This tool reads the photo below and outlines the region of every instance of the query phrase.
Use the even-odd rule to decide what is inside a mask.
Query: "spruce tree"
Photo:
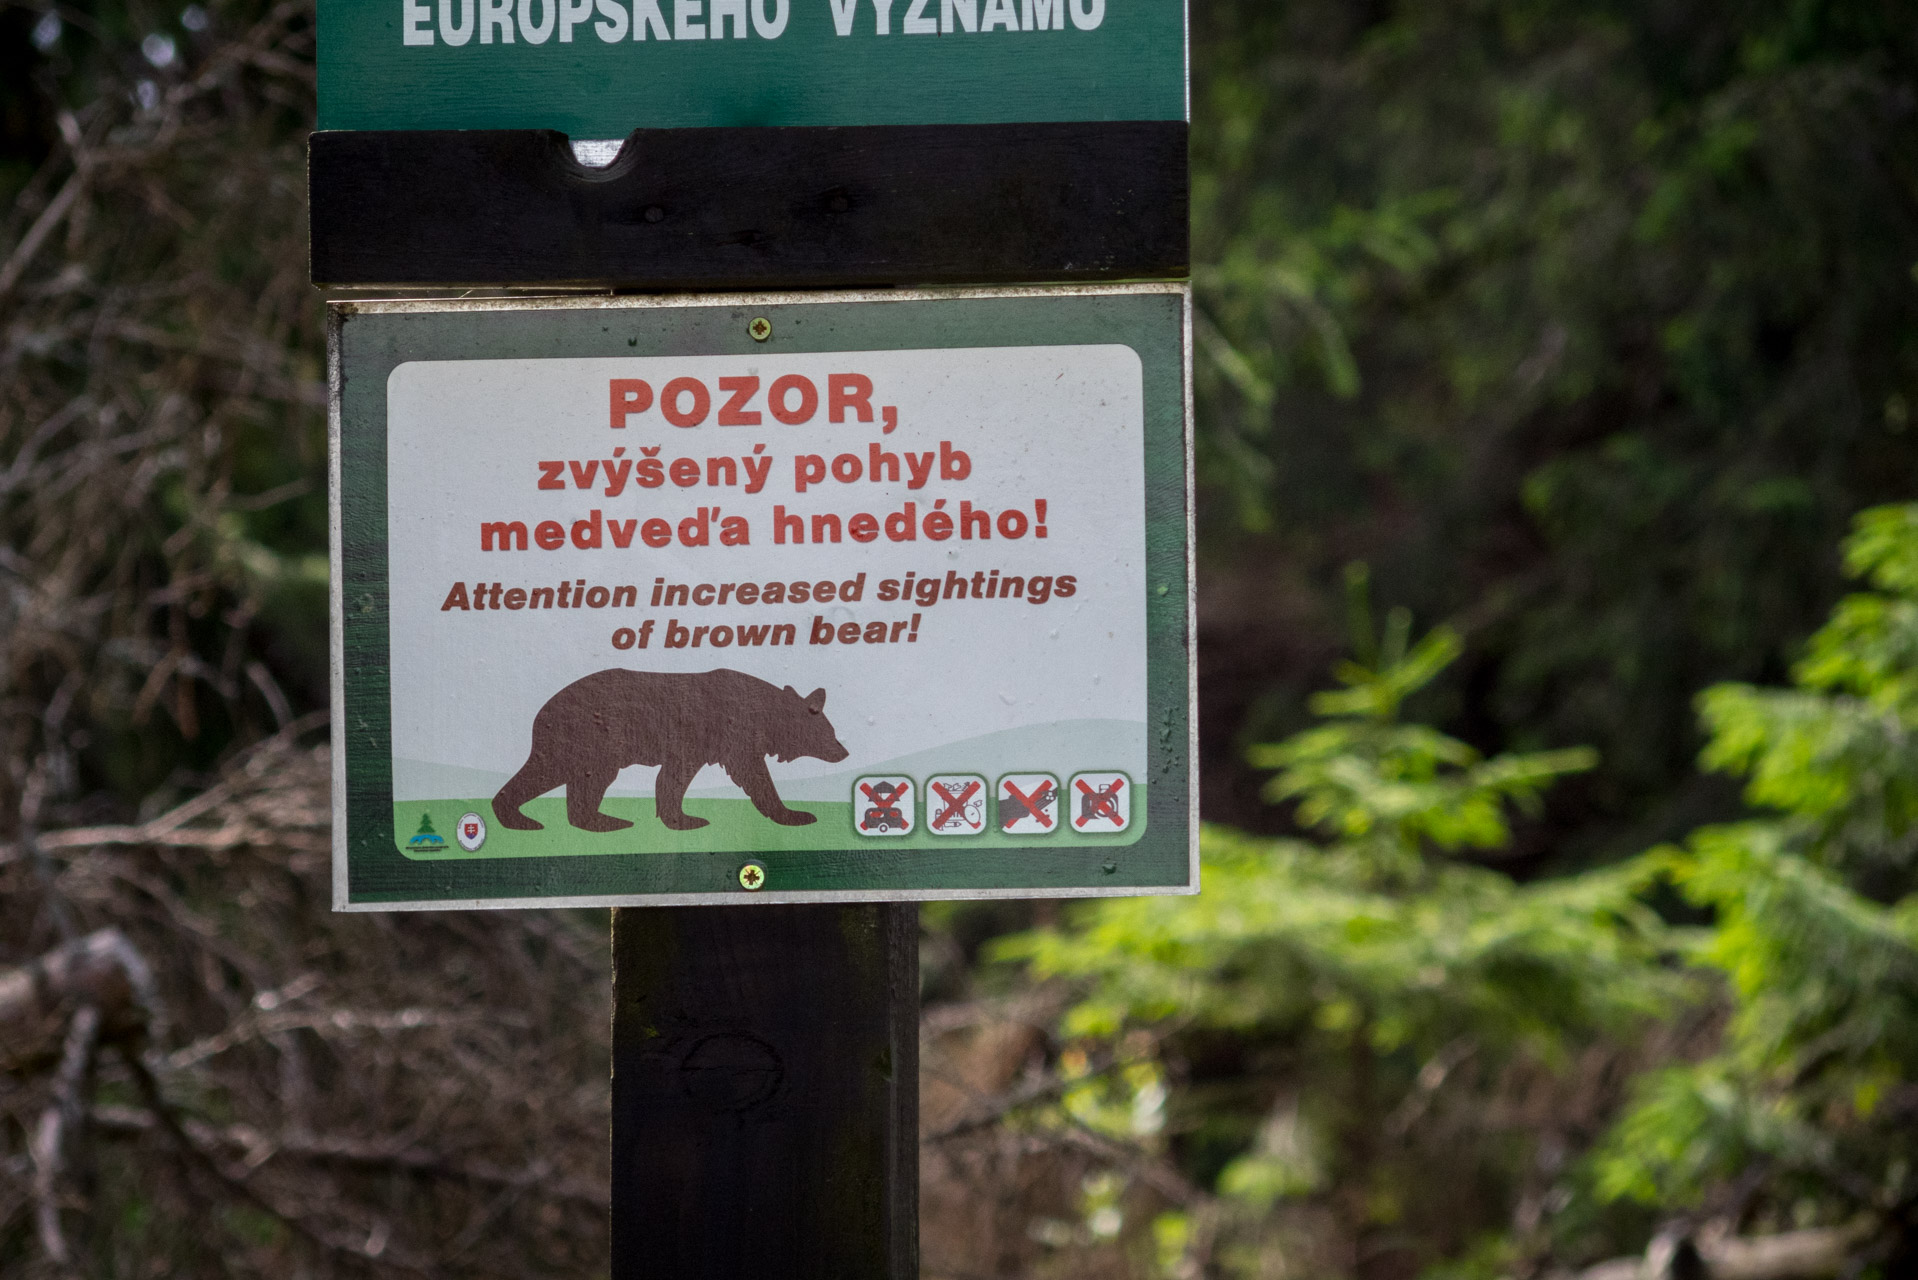
[[[1823,1225],[1854,1227],[1870,1240],[1856,1251],[1859,1266],[1878,1262],[1884,1275],[1911,1274],[1918,1223],[1918,854],[1918,504],[1864,512],[1846,548],[1846,568],[1871,588],[1843,600],[1797,664],[1790,689],[1720,684],[1698,700],[1710,740],[1702,759],[1707,768],[1746,779],[1746,800],[1768,816],[1698,830],[1681,846],[1648,855],[1714,923],[1695,949],[1696,960],[1723,975],[1731,1011],[1722,1045],[1701,1061],[1657,1072],[1639,1083],[1637,1102],[1596,1160],[1600,1194],[1715,1217],[1742,1231]]]

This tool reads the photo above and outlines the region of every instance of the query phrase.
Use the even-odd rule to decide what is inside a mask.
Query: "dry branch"
[[[85,186],[87,175],[85,169],[73,173],[0,268],[0,304],[4,304],[52,233],[71,213]]]
[[[1876,1232],[1869,1222],[1842,1227],[1808,1229],[1754,1237],[1700,1233],[1696,1235],[1660,1235],[1644,1256],[1612,1259],[1560,1280],[1829,1280],[1849,1273]]]
[[[138,41],[180,7],[98,24],[64,7],[70,36],[36,66],[34,117],[58,124],[24,189],[0,185],[0,711],[0,1275],[161,1274],[362,1280],[377,1269],[431,1270],[452,1280],[603,1274],[608,959],[603,915],[526,912],[475,922],[448,916],[338,917],[329,910],[330,762],[321,738],[326,670],[324,313],[305,271],[304,149],[312,111],[314,9],[311,0],[237,0],[201,8],[166,67],[143,55]]]
[[[30,1146],[34,1167],[35,1220],[38,1236],[49,1260],[61,1268],[70,1267],[75,1259],[60,1221],[61,1185],[67,1173],[66,1151],[69,1135],[77,1127],[83,1113],[82,1095],[91,1069],[101,1023],[99,1011],[89,1004],[74,1012],[67,1034],[52,1096],[35,1129]]]
[[[23,967],[0,971],[0,1066],[19,1070],[48,1054],[61,1038],[63,1024],[80,1008],[92,1008],[98,1031],[111,1035],[144,1028],[157,1016],[158,1004],[153,975],[144,958],[119,929],[107,928],[61,946]]]
[[[322,1250],[417,1275],[432,1275],[432,1268],[425,1259],[398,1248],[390,1248],[387,1232],[377,1225],[363,1244],[319,1223],[312,1214],[277,1201],[249,1181],[247,1167],[231,1168],[192,1136],[185,1121],[164,1097],[156,1079],[137,1059],[127,1059],[139,1085],[141,1094],[158,1125],[174,1142],[191,1167],[203,1172],[238,1198],[267,1213]]]
[[[570,1179],[559,1174],[548,1162],[536,1161],[516,1170],[484,1161],[464,1161],[390,1137],[366,1139],[334,1135],[270,1134],[246,1125],[213,1126],[187,1118],[181,1126],[197,1145],[209,1151],[232,1153],[249,1172],[276,1159],[389,1170],[492,1187],[525,1190],[543,1199],[572,1202],[603,1211],[610,1207],[609,1189],[601,1183]],[[126,1134],[150,1132],[156,1124],[151,1113],[122,1106],[97,1106],[89,1113],[101,1132]]]

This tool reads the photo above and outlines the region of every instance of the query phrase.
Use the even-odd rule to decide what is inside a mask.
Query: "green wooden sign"
[[[319,11],[319,125],[324,130],[556,129],[576,139],[620,139],[635,128],[1180,120],[1186,119],[1186,22],[1183,0],[321,0]]]
[[[989,292],[333,303],[335,902],[341,908],[1098,895],[1196,891],[1187,295],[1171,285]]]

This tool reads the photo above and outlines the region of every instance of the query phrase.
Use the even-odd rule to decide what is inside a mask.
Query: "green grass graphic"
[[[851,802],[792,802],[791,807],[818,815],[818,822],[804,827],[784,827],[765,818],[745,799],[687,799],[686,813],[709,820],[708,826],[692,831],[670,831],[656,819],[652,799],[607,797],[601,811],[632,821],[635,826],[613,833],[579,831],[566,823],[564,796],[554,794],[523,805],[524,814],[545,826],[541,831],[515,831],[502,826],[492,812],[490,797],[407,801],[393,805],[393,839],[400,853],[418,861],[698,852],[760,853],[783,850],[858,850],[874,853],[896,850],[1016,849],[1050,844],[1122,847],[1136,842],[1143,833],[1147,808],[1145,786],[1134,784],[1130,829],[1116,834],[1089,835],[1071,829],[1071,814],[1062,812],[1059,832],[1005,836],[989,821],[987,832],[968,836],[939,836],[926,833],[923,804],[917,816],[920,828],[907,836],[875,837],[856,834]],[[476,812],[487,822],[487,840],[477,852],[468,853],[451,836],[461,815]],[[427,848],[408,845],[427,817],[435,830],[445,834],[445,844]]]

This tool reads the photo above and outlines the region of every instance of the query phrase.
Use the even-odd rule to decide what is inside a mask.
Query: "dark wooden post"
[[[906,1280],[917,1275],[918,939],[914,904],[621,908],[614,912],[614,1030],[611,1234],[613,1280]]]

